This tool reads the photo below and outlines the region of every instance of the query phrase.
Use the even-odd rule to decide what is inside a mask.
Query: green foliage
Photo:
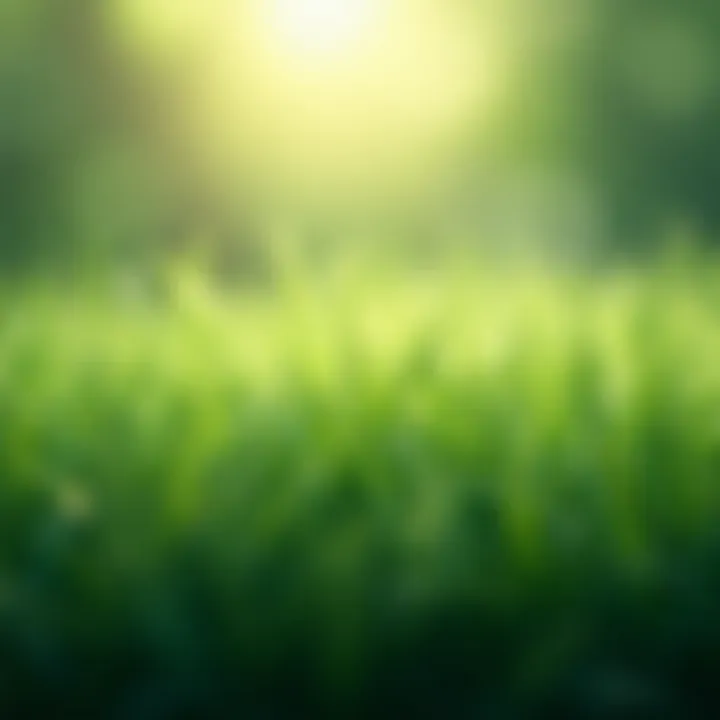
[[[35,292],[4,298],[0,352],[0,707],[7,718],[29,713],[133,718],[227,716],[230,707],[252,717],[389,714],[430,717],[619,716],[707,717],[712,711],[720,638],[719,524],[720,514],[720,301],[717,267],[588,278],[549,278],[533,272],[504,277],[464,266],[446,274],[410,277],[388,271],[365,277],[342,275],[309,285],[289,277],[275,291],[220,298],[191,273],[177,277],[168,301],[151,305],[133,295]]]

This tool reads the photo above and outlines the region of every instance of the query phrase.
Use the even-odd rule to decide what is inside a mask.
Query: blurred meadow
[[[231,717],[708,718],[720,711],[720,352],[720,7],[712,0],[161,0],[0,0],[0,716],[134,719]]]

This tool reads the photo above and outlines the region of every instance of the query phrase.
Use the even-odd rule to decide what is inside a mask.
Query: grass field
[[[595,276],[493,273],[466,263],[440,271],[352,273],[221,297],[192,274],[178,275],[166,299],[150,302],[129,294],[42,289],[6,292],[0,306],[0,715],[104,718],[393,716],[452,718],[583,717],[710,717],[720,710],[716,684],[720,655],[720,267],[714,261],[694,268],[627,270]]]

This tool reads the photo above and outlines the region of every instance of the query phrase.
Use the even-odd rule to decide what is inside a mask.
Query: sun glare
[[[315,196],[322,203],[335,204],[340,194],[356,203],[371,195],[383,199],[440,177],[437,164],[447,165],[474,118],[478,102],[483,102],[491,63],[491,45],[475,18],[459,0],[269,0],[243,2],[235,39],[228,49],[224,73],[213,94],[224,103],[210,118],[226,129],[212,129],[212,138],[225,138],[224,147],[234,144],[240,157],[237,161],[254,185],[299,197]],[[234,91],[239,111],[228,109]]]
[[[376,11],[375,0],[272,0],[270,4],[268,20],[279,41],[287,44],[292,51],[309,55],[346,52],[361,38],[365,31],[372,30],[373,21]]]
[[[478,109],[485,113],[498,82],[497,33],[492,23],[480,21],[478,12],[463,0],[208,0],[202,3],[183,0],[115,0],[136,8],[135,22],[142,36],[198,37],[198,43],[173,43],[188,73],[186,113],[193,128],[188,141],[211,166],[220,165],[259,194],[304,202],[311,195],[321,204],[338,205],[340,196],[356,204],[371,196],[384,202],[421,184],[443,179],[438,167],[447,167],[465,139],[477,131]]]

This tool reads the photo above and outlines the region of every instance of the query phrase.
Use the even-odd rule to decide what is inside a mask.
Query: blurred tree
[[[118,111],[124,106],[118,93],[115,70],[106,53],[98,4],[89,0],[67,0],[61,3],[46,3],[41,0],[3,0],[7,22],[1,23],[0,98],[3,110],[0,123],[0,175],[3,185],[0,208],[2,218],[1,259],[6,268],[40,259],[56,261],[76,255],[82,238],[77,226],[77,177],[84,163],[115,142],[115,132],[119,124]]]
[[[577,160],[600,189],[612,224],[611,235],[622,241],[651,244],[663,227],[681,220],[697,226],[709,236],[720,234],[720,206],[716,190],[720,185],[720,78],[720,6],[711,0],[598,1],[593,24],[585,42],[575,49],[567,101],[586,106],[581,126],[585,140]]]

